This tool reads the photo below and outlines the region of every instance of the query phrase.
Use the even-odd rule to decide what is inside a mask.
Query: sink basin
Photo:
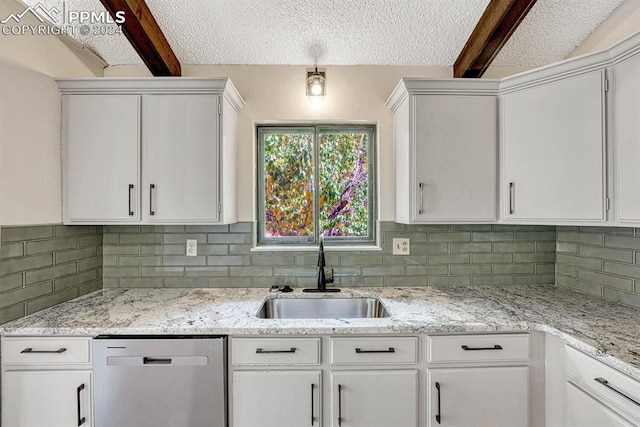
[[[265,300],[257,313],[257,317],[268,319],[316,319],[357,318],[381,318],[390,317],[389,313],[379,299],[371,297],[343,298],[316,298],[274,298]]]

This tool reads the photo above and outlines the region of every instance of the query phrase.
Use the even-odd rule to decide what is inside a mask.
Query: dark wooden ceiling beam
[[[537,0],[491,0],[479,21],[454,64],[454,77],[469,77],[474,78],[481,77]]]
[[[124,12],[125,21],[121,25],[125,35],[154,76],[181,76],[181,67],[180,63],[144,0],[100,0],[112,17],[117,20],[116,12]]]

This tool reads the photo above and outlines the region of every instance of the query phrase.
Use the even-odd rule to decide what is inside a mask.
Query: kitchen
[[[638,229],[634,227],[633,185],[627,190],[614,172],[634,177],[633,152],[616,157],[602,151],[604,137],[597,134],[583,148],[583,157],[548,144],[519,163],[512,173],[536,167],[530,174],[548,173],[550,182],[560,182],[553,174],[566,159],[592,162],[563,175],[586,177],[573,184],[599,190],[567,193],[566,212],[541,202],[543,212],[523,213],[526,173],[511,181],[506,159],[479,155],[471,160],[488,162],[482,179],[500,184],[480,195],[475,206],[494,206],[488,218],[412,218],[421,202],[419,189],[399,186],[420,172],[396,163],[408,154],[392,142],[409,133],[396,124],[423,104],[402,105],[407,100],[450,95],[457,100],[500,97],[518,109],[532,106],[518,97],[536,80],[552,85],[571,80],[555,76],[584,75],[590,89],[619,58],[633,57],[637,43],[634,38],[618,43],[638,30],[631,25],[638,2],[626,2],[585,41],[580,52],[596,54],[510,78],[519,69],[490,70],[495,76],[450,86],[451,66],[326,66],[327,94],[323,105],[311,105],[305,97],[305,77],[314,67],[297,65],[183,65],[184,78],[154,87],[136,78],[150,75],[143,65],[100,66],[100,59],[58,40],[25,37],[3,38],[12,55],[3,64],[3,102],[0,119],[8,137],[2,148],[1,251],[2,323],[35,313],[4,328],[4,340],[16,339],[17,356],[12,363],[3,340],[3,403],[9,397],[6,373],[55,373],[55,362],[27,367],[22,350],[39,346],[20,339],[72,338],[71,344],[45,346],[53,350],[79,348],[81,358],[61,365],[65,374],[88,375],[87,387],[71,395],[72,416],[92,425],[92,356],[89,339],[98,335],[229,335],[229,425],[256,425],[250,413],[259,414],[264,426],[269,416],[285,416],[265,397],[287,392],[304,400],[298,405],[306,425],[377,425],[351,416],[349,402],[367,408],[401,408],[408,421],[394,420],[400,425],[453,425],[445,399],[440,422],[436,420],[439,393],[432,384],[444,384],[461,372],[474,384],[486,384],[486,375],[508,372],[503,384],[513,382],[523,408],[510,425],[565,425],[564,377],[571,375],[571,403],[595,402],[612,425],[637,425],[637,409],[581,382],[561,364],[544,366],[545,358],[566,352],[580,367],[585,353],[597,357],[613,375],[623,374],[620,387],[633,398],[638,378]],[[222,162],[220,170],[237,169],[221,178],[222,222],[205,224],[178,218],[153,218],[151,206],[162,214],[161,190],[172,183],[158,184],[155,204],[147,176],[136,176],[135,189],[114,201],[125,205],[125,222],[64,217],[69,211],[63,184],[70,174],[60,159],[62,104],[71,109],[74,97],[103,95],[110,91],[144,100],[161,92],[201,91],[224,100],[230,109],[222,112],[221,131],[237,129],[237,162]],[[287,297],[286,293],[268,293],[270,286],[295,287],[294,298],[317,283],[318,246],[293,251],[256,247],[256,126],[276,124],[376,124],[378,247],[326,248],[326,266],[333,271],[341,295],[378,297],[391,314],[391,318],[338,320],[258,319],[255,315],[265,297]],[[457,359],[445,351],[449,337],[459,351],[459,339],[488,339],[477,347],[510,346],[490,340],[513,340],[517,354],[490,356],[491,351],[473,352],[474,358]],[[104,117],[83,105],[77,108],[87,127],[104,126],[96,139],[111,131]],[[389,399],[366,375],[387,373],[400,401]],[[286,363],[286,353],[256,363],[255,350],[301,349]],[[352,360],[350,341],[360,349],[395,349],[390,355],[372,353],[360,362]],[[454,105],[466,124],[484,123],[465,102]],[[103,111],[122,115],[122,132],[139,104],[124,103],[125,107]],[[600,120],[587,122],[580,130],[590,137],[613,126]],[[349,387],[379,390],[374,401],[348,397]],[[393,255],[394,239],[409,238],[410,255]],[[128,87],[109,88],[110,79],[95,83],[93,76],[125,78]],[[93,201],[75,206],[93,208],[110,198],[89,189]],[[129,155],[146,174],[147,149]],[[126,166],[118,165],[108,179],[126,179]],[[100,158],[83,165],[85,173],[100,170]],[[195,239],[197,255],[187,258],[184,245]],[[26,398],[8,406],[35,412]],[[519,113],[506,117],[517,131]],[[251,400],[252,383],[264,401]],[[436,301],[442,302],[438,316],[429,315]],[[619,115],[629,128],[633,132],[634,119]],[[462,184],[471,184],[476,175],[461,176]],[[469,132],[470,127],[454,126],[449,131]],[[636,105],[619,91],[624,106]],[[554,186],[538,177],[545,192]],[[42,55],[26,55],[29,48],[42,51]],[[11,420],[26,416],[16,409]],[[604,114],[603,104],[599,106],[592,114]],[[549,387],[560,395],[541,392]],[[511,209],[521,217],[509,219]],[[57,392],[47,389],[42,399]],[[235,201],[236,209],[224,210]],[[211,76],[230,76],[230,81]]]

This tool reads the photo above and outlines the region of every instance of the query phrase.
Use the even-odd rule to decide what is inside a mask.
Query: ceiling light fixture
[[[306,87],[306,94],[310,102],[314,104],[322,103],[324,101],[326,94],[326,81],[325,72],[318,72],[318,68],[315,66],[315,71],[311,72],[307,72]]]

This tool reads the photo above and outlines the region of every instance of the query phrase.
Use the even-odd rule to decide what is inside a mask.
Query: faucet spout
[[[333,283],[333,277],[328,281],[326,277],[325,271],[324,269],[326,265],[325,257],[324,252],[323,241],[321,238],[320,242],[318,256],[318,269],[319,267],[317,282],[318,287],[318,291],[326,291],[326,283]]]
[[[303,289],[303,292],[338,292],[341,290],[338,288],[327,288],[327,283],[334,283],[333,270],[330,278],[326,277],[325,269],[326,265],[324,250],[323,240],[321,237],[320,241],[318,255],[318,267],[317,288],[309,288]]]

